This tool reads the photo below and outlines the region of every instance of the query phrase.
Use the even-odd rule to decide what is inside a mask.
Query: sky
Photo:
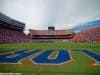
[[[26,25],[26,33],[28,29],[47,29],[49,25],[50,26],[55,26],[57,30],[58,29],[69,29],[73,28],[78,25],[80,25],[85,22],[94,20],[100,18],[100,0],[0,0],[0,12],[1,12],[12,18],[20,21],[25,23]]]

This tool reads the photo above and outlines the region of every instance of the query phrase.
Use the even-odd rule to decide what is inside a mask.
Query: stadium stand
[[[91,27],[87,29],[83,30],[75,35],[74,38],[70,39],[74,42],[78,42],[91,43],[96,43],[100,44],[100,26],[93,26],[95,27]]]
[[[26,35],[25,35],[23,31],[25,27],[25,24],[18,21],[14,20],[7,16],[1,13],[0,14],[0,43],[15,43],[24,42],[28,42],[32,40]]]
[[[62,41],[60,42],[65,41],[77,42],[88,43],[95,43],[100,44],[100,26],[95,26],[85,29],[80,32],[75,34],[74,29],[64,30],[55,30],[55,28],[53,27],[49,27],[48,30],[35,30],[29,29],[29,33],[28,36],[23,32],[25,27],[25,24],[23,23],[10,18],[10,17],[7,16],[1,13],[0,14],[0,43],[14,43],[29,42],[49,42]]]
[[[53,41],[69,41],[67,40],[73,38],[74,34],[74,30],[73,29],[65,30],[34,30],[30,29],[29,32],[30,32],[29,35],[33,40],[34,41],[50,41],[48,42]]]

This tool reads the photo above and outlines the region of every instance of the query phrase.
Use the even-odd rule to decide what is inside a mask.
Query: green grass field
[[[35,64],[29,61],[28,59],[32,57],[32,56],[29,57],[21,61],[24,64],[1,64],[0,62],[0,73],[10,73],[8,72],[23,73],[20,75],[100,75],[100,65],[94,66],[92,66],[88,65],[94,63],[94,61],[87,56],[81,52],[72,52],[72,54],[74,61],[72,62],[67,63],[60,65],[43,65]],[[29,43],[7,44],[0,44],[0,50],[10,50],[5,52],[0,52],[0,54],[10,53],[11,52],[17,50],[24,49],[33,50],[37,49],[42,50],[51,50],[49,49],[56,50],[62,49],[71,50],[89,50],[95,52],[96,54],[100,54],[100,44],[94,44],[78,43],[74,43],[61,42],[57,43]]]

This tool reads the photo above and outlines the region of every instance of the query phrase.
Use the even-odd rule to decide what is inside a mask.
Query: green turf
[[[23,60],[24,64],[16,64],[18,65],[12,64],[0,64],[0,72],[13,72],[17,73],[18,72],[23,74],[21,75],[100,75],[100,66],[87,66],[88,64],[93,63],[93,60],[92,60],[81,52],[72,52],[72,55],[75,60],[74,62],[70,62],[62,65],[40,65],[32,64],[27,58]],[[7,53],[9,53],[16,50],[25,49],[33,50],[35,49],[46,50],[50,49],[55,50],[61,49],[72,50],[91,50],[96,53],[99,54],[100,54],[100,44],[94,44],[78,43],[70,43],[62,42],[64,43],[58,42],[60,43],[22,43],[18,44],[20,43],[16,44],[0,44],[0,50],[5,49],[3,50],[8,50],[5,52],[1,52],[0,54]]]

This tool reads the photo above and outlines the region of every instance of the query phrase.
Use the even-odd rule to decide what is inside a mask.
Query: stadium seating
[[[37,41],[44,42],[57,42],[60,41],[58,42],[63,41],[67,41],[71,38],[73,38],[74,34],[72,33],[74,33],[73,29],[65,30],[35,30],[29,29],[29,35],[32,39],[32,40],[36,42],[36,41],[39,42]]]
[[[13,43],[26,42],[30,42],[31,40],[28,36],[23,33],[23,32],[10,29],[2,28],[0,28],[0,43]]]
[[[92,27],[82,31],[78,33],[74,36],[74,38],[70,39],[75,42],[79,42],[92,43],[100,43],[100,26],[94,26],[96,27]]]
[[[5,15],[6,14],[0,13],[0,43],[14,43],[25,42],[29,42],[32,40],[26,35],[25,35],[23,31],[25,27],[25,24],[21,22],[11,18],[10,17]]]

